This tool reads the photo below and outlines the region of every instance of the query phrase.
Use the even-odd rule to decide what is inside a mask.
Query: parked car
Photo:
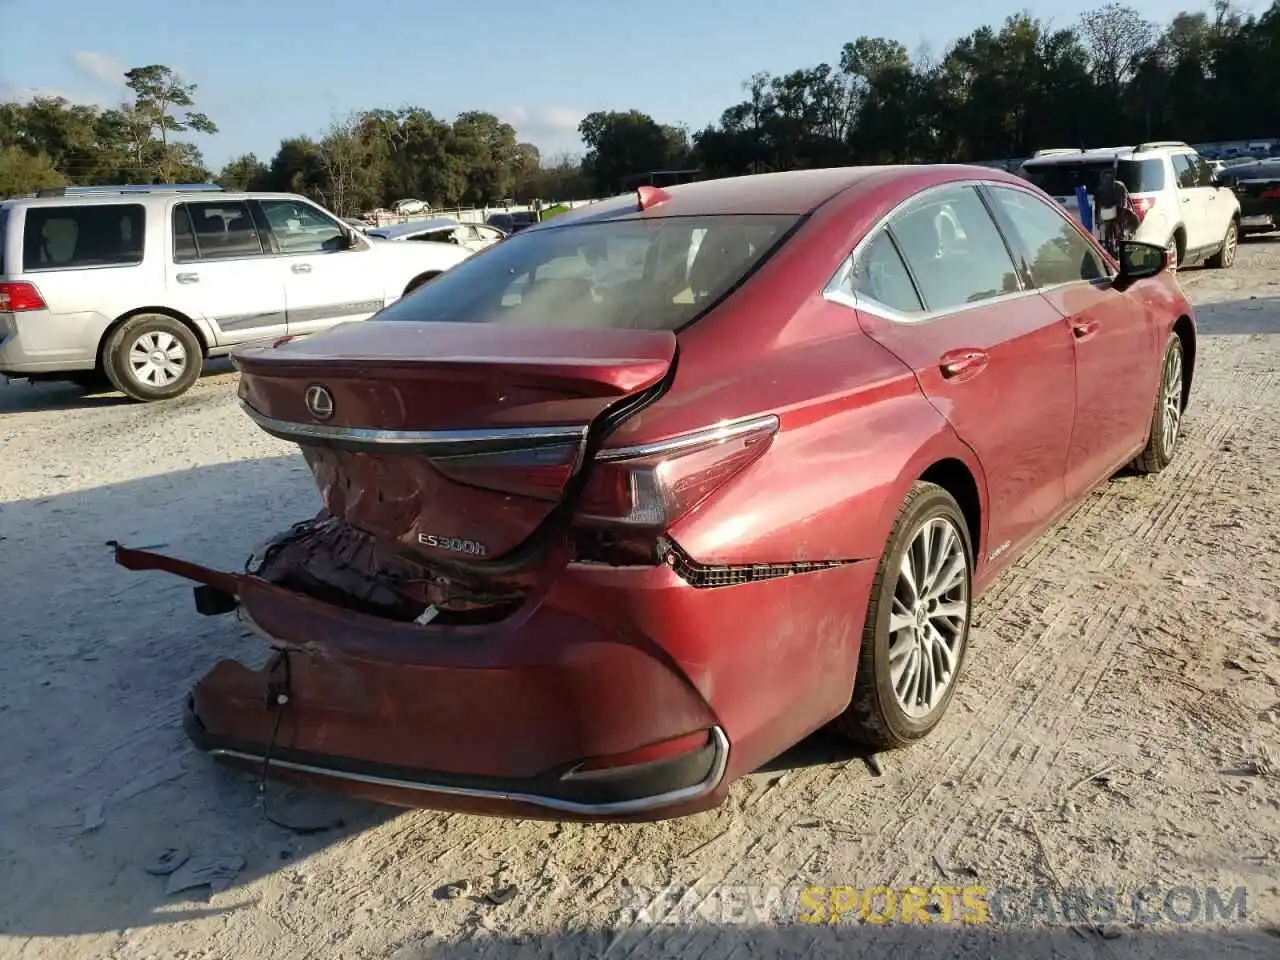
[[[409,216],[425,214],[430,212],[430,204],[424,201],[415,199],[402,199],[395,202],[392,207],[393,212],[398,215],[405,215]]]
[[[1044,151],[1024,163],[1019,174],[1050,194],[1074,215],[1077,210],[1076,187],[1082,185],[1092,193],[1103,170],[1111,169],[1129,191],[1141,222],[1133,238],[1168,247],[1174,267],[1204,262],[1213,267],[1231,267],[1235,260],[1240,230],[1240,206],[1231,191],[1220,185],[1208,161],[1199,156],[1189,145],[1176,141],[1160,141],[1132,147]]]
[[[1280,228],[1280,159],[1250,161],[1228,166],[1218,174],[1220,181],[1233,190],[1241,209],[1241,233],[1245,236],[1270,232]]]
[[[139,402],[166,399],[184,393],[199,377],[205,357],[221,355],[245,341],[318,331],[341,322],[364,319],[469,256],[471,251],[442,244],[406,245],[367,239],[310,200],[291,194],[154,188],[144,190],[113,188],[7,201],[0,205],[0,374],[24,378],[71,380],[90,388],[112,386]]]
[[[531,211],[518,211],[514,212],[490,214],[486,219],[486,225],[501,230],[504,234],[509,235],[516,233],[535,225],[539,222],[537,215]]]
[[[501,230],[487,225],[463,224],[450,218],[438,218],[429,220],[419,220],[367,230],[368,235],[391,240],[403,241],[407,240],[456,244],[476,253],[507,238]]]
[[[223,660],[193,688],[184,723],[195,743],[228,762],[399,804],[561,819],[657,819],[709,808],[741,777],[825,724],[875,750],[910,745],[933,731],[946,712],[965,661],[975,598],[1075,504],[1126,464],[1152,475],[1176,456],[1197,353],[1195,313],[1168,269],[1164,246],[1125,241],[1116,263],[1044,192],[1005,172],[957,165],[812,170],[691,183],[601,202],[509,239],[363,323],[236,351],[244,410],[263,430],[300,445],[322,494],[324,511],[278,537],[241,573],[223,573],[142,550],[116,549],[127,569],[167,571],[197,582],[197,609],[209,614],[235,611],[276,650],[263,670]]]

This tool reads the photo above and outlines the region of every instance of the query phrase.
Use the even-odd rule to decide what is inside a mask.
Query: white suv
[[[1078,216],[1076,188],[1083,185],[1091,195],[1103,170],[1111,169],[1128,190],[1141,221],[1134,239],[1167,247],[1174,267],[1207,261],[1210,266],[1227,267],[1233,266],[1239,237],[1240,204],[1232,190],[1219,183],[1210,163],[1184,142],[1164,141],[1126,147],[1087,150],[1044,150],[1023,164],[1018,173],[1058,200],[1074,216]]]
[[[75,188],[0,203],[0,373],[16,378],[73,380],[86,386],[111,384],[134,400],[168,399],[184,392],[199,378],[205,357],[220,355],[247,341],[314,332],[342,322],[363,320],[472,254],[467,248],[442,244],[406,244],[365,237],[313,202],[293,194],[228,192],[202,185],[193,187]]]

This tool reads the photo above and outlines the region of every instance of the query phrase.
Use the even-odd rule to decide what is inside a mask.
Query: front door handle
[[[178,273],[176,277],[177,282],[183,284],[191,284],[199,282],[199,277],[198,273]]]
[[[1100,327],[1100,321],[1096,320],[1075,321],[1072,325],[1073,333],[1077,340],[1083,341],[1093,337],[1098,331]]]
[[[298,274],[311,273],[311,265],[304,263],[296,263],[291,266],[292,272]]]
[[[939,364],[943,377],[954,382],[960,382],[975,376],[983,370],[988,362],[988,355],[983,351],[975,349],[964,349],[946,353],[940,360]]]

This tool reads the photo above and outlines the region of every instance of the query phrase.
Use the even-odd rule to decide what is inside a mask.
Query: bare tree
[[[1144,18],[1134,9],[1117,2],[1112,2],[1083,14],[1080,21],[1080,34],[1089,54],[1091,73],[1096,84],[1105,89],[1116,91],[1131,79],[1139,63],[1155,44],[1158,34],[1156,26]]]

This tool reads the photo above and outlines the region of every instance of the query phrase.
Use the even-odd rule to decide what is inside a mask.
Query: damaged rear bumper
[[[540,604],[496,624],[464,627],[403,623],[327,604],[248,574],[228,574],[164,556],[116,546],[116,561],[130,570],[161,570],[196,582],[197,608],[206,614],[237,610],[242,620],[271,644],[276,653],[261,671],[224,659],[196,684],[188,700],[184,729],[198,746],[226,763],[368,799],[404,806],[555,820],[654,820],[697,812],[718,805],[728,788],[729,740],[709,705],[664,652],[641,636],[618,637],[592,621]]]

